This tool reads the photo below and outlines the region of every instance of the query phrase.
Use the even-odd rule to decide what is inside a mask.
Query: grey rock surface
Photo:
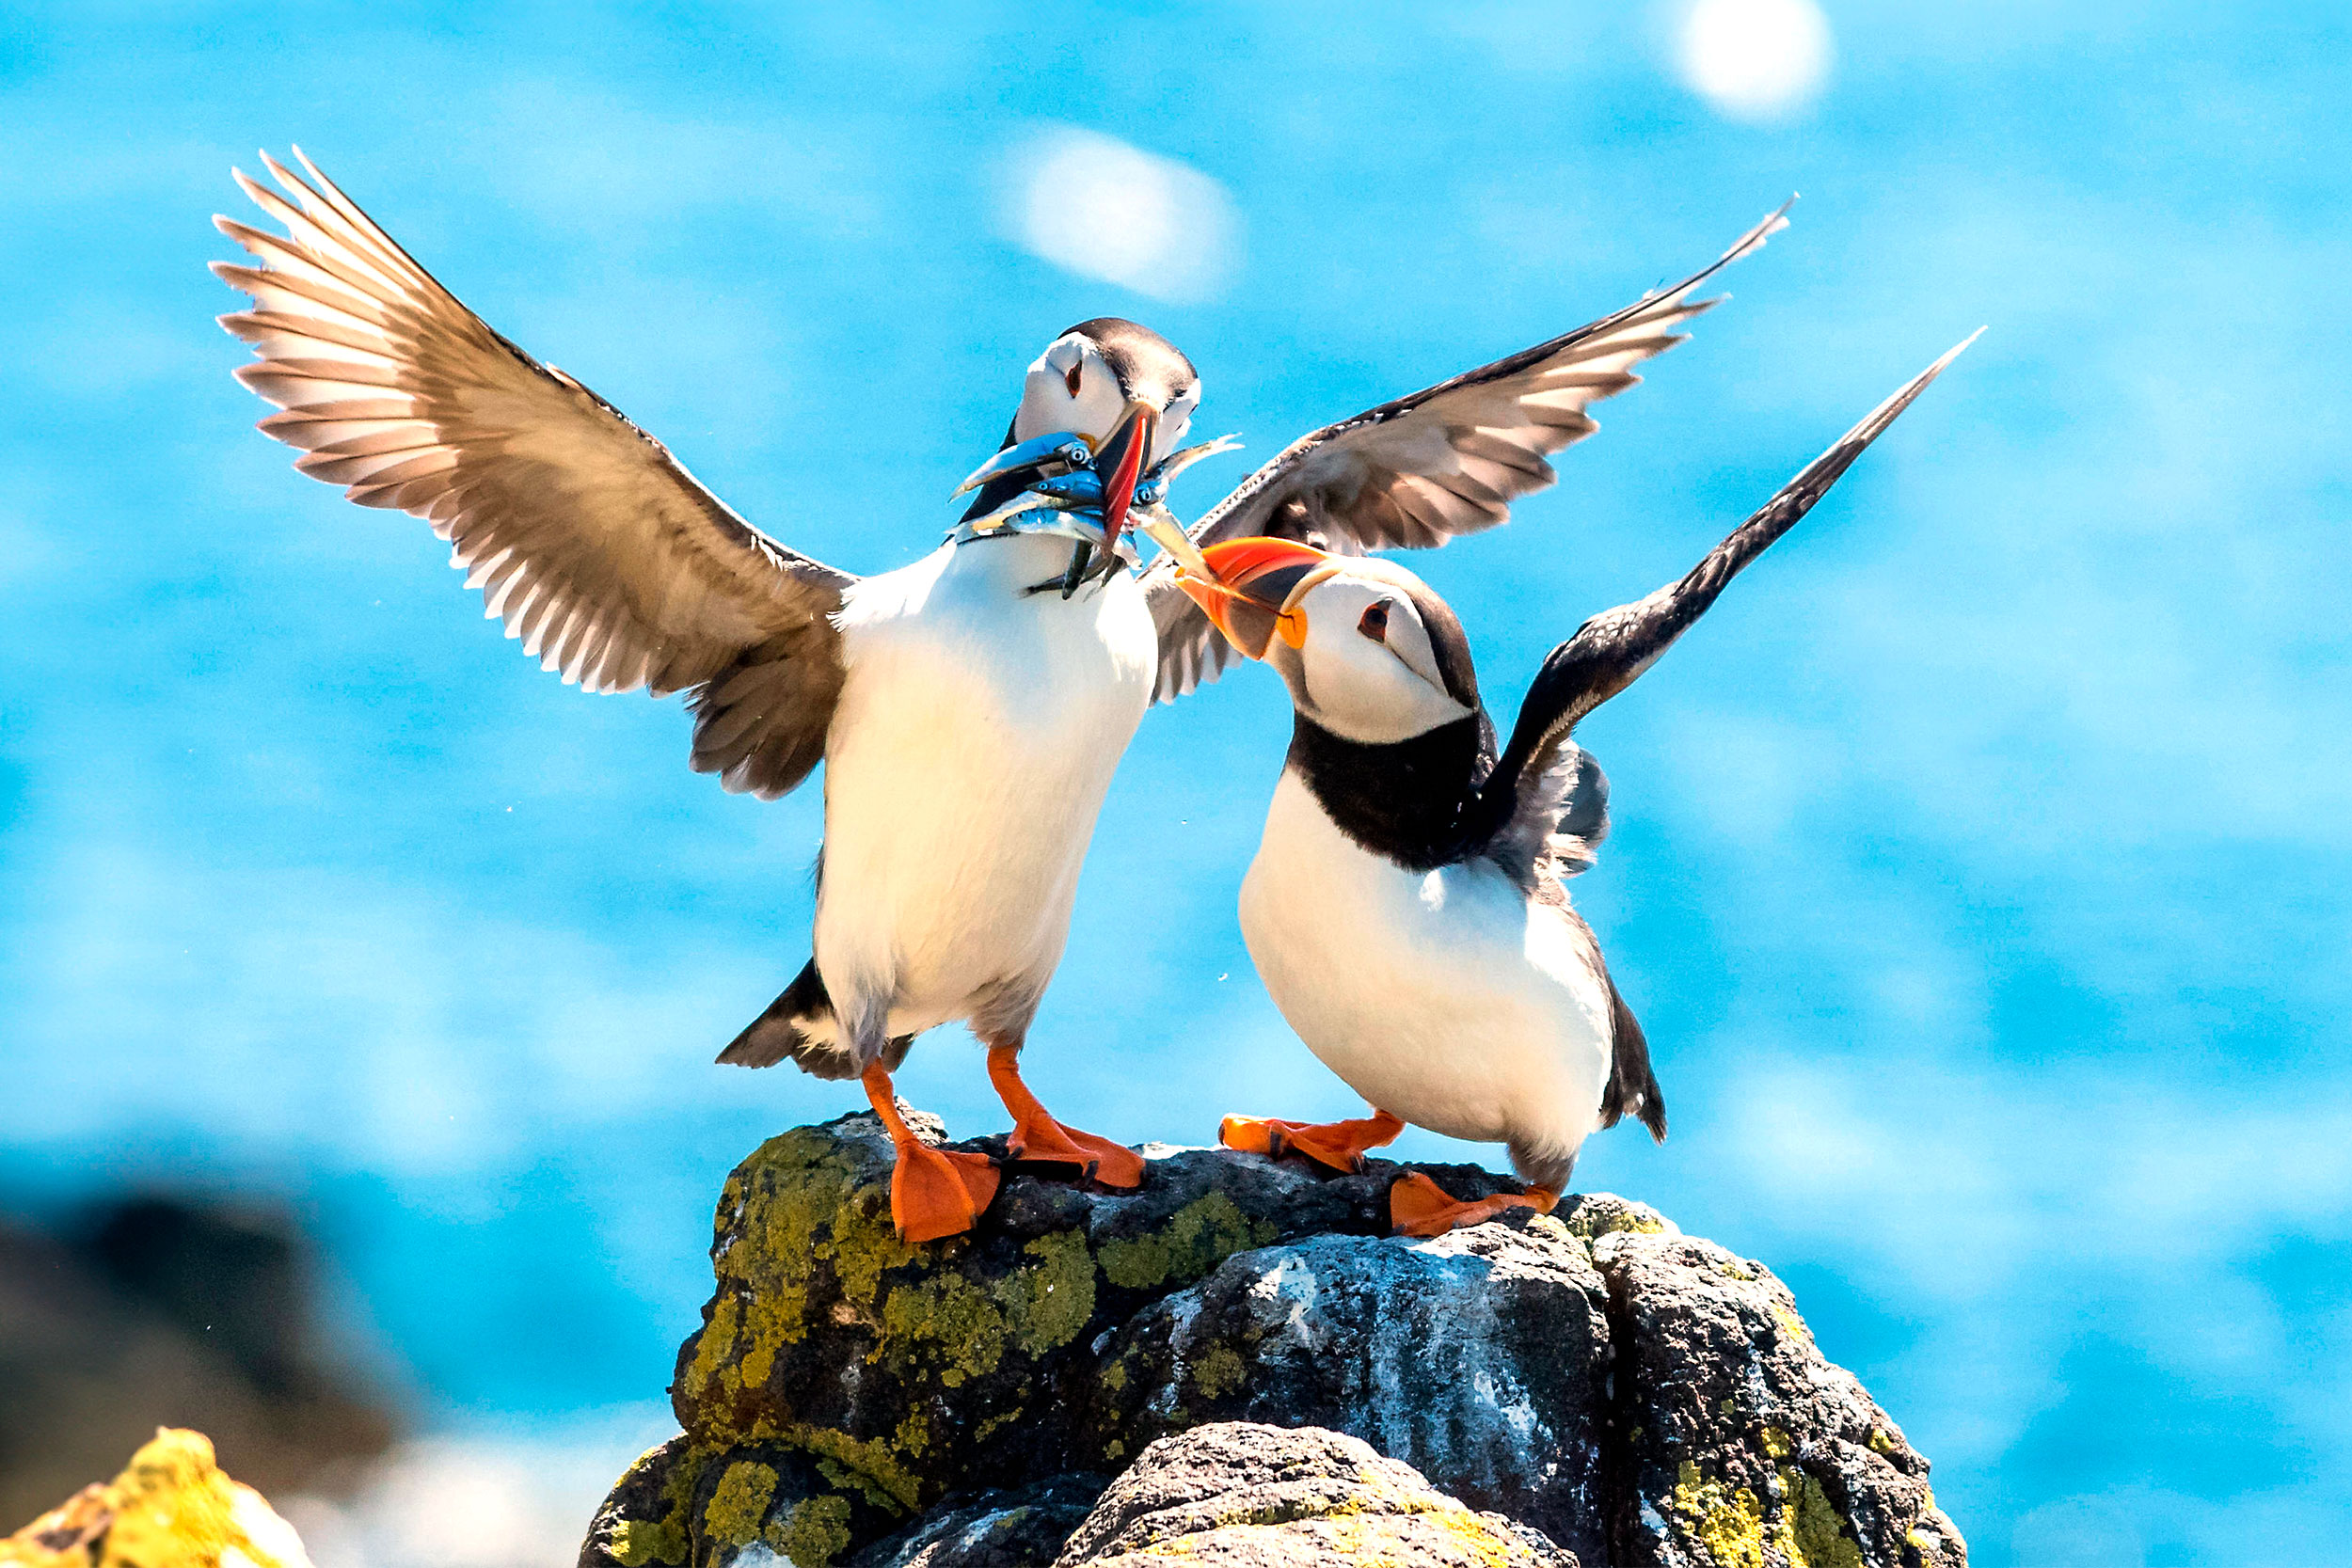
[[[1436,1490],[1410,1465],[1381,1456],[1362,1441],[1326,1430],[1231,1422],[1204,1426],[1153,1442],[1106,1493],[1066,1544],[1055,1568],[1184,1560],[1290,1568],[1334,1568],[1369,1562],[1425,1563],[1434,1568],[1577,1568],[1576,1559],[1531,1528],[1493,1513],[1477,1513]]]
[[[1033,1486],[1011,1491],[993,1491],[948,1499],[912,1527],[860,1552],[846,1568],[1047,1568],[1086,1519],[1104,1489],[1106,1477],[1088,1475],[1055,1477]]]
[[[1524,1214],[1421,1243],[1380,1237],[1323,1235],[1235,1255],[1198,1285],[1152,1305],[1118,1332],[1105,1351],[1086,1433],[1109,1464],[1136,1443],[1213,1420],[1301,1423],[1342,1431],[1411,1462],[1452,1495],[1537,1526],[1589,1561],[1603,1561],[1603,1406],[1591,1396],[1608,1378],[1610,1349],[1606,1290],[1584,1247],[1558,1219]]]

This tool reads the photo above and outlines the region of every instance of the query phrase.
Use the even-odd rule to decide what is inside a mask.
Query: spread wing
[[[1480,817],[1489,836],[1485,853],[1531,886],[1545,874],[1585,869],[1597,840],[1577,817],[1592,804],[1585,771],[1590,759],[1570,738],[1580,719],[1630,685],[1709,608],[1732,578],[1801,519],[1860,455],[1973,340],[1973,334],[1882,404],[1723,541],[1681,579],[1634,603],[1596,615],[1549,656],[1523,702],[1511,739],[1482,789]],[[1605,792],[1597,820],[1605,832]]]
[[[1345,554],[1394,547],[1425,548],[1506,522],[1512,501],[1555,483],[1549,457],[1597,430],[1588,407],[1638,383],[1632,367],[1685,340],[1674,329],[1716,304],[1688,296],[1722,268],[1759,248],[1786,224],[1786,204],[1745,234],[1715,262],[1682,281],[1584,326],[1303,436],[1254,473],[1189,531],[1199,545],[1251,535],[1285,536]],[[1173,581],[1173,562],[1162,559],[1146,575],[1144,586],[1161,639],[1156,699],[1168,701],[1216,676],[1238,657]]]
[[[263,154],[283,197],[237,172],[244,192],[288,230],[283,236],[220,216],[215,222],[263,265],[214,263],[215,274],[253,297],[255,308],[220,318],[259,355],[237,378],[281,410],[260,422],[262,431],[305,451],[294,466],[363,505],[401,509],[428,520],[507,633],[546,668],[591,691],[692,691],[694,768],[720,774],[726,788],[772,797],[794,787],[818,763],[842,674],[833,614],[852,578],[779,546],[730,511],[652,438],[584,386],[525,354],[469,310],[296,150],[309,182]]]

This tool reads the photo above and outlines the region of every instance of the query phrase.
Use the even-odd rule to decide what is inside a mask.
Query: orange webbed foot
[[[937,1149],[915,1139],[898,1145],[898,1157],[891,1182],[891,1207],[894,1223],[902,1240],[913,1244],[963,1234],[973,1229],[1001,1184],[1001,1172],[988,1156],[963,1151]]]
[[[1115,1189],[1131,1189],[1141,1185],[1146,1162],[1134,1150],[1102,1136],[1070,1128],[1050,1115],[1018,1076],[1016,1047],[992,1047],[988,1057],[991,1079],[1014,1119],[1008,1140],[1008,1155],[1012,1159],[1079,1166],[1085,1177]]]
[[[1228,1148],[1277,1157],[1288,1152],[1298,1152],[1332,1169],[1347,1173],[1362,1169],[1366,1150],[1393,1142],[1406,1124],[1391,1113],[1375,1110],[1373,1117],[1325,1124],[1303,1123],[1279,1119],[1228,1116],[1220,1123],[1219,1142]]]
[[[896,1159],[891,1180],[891,1208],[894,1224],[902,1240],[914,1244],[961,1235],[973,1229],[997,1191],[1002,1176],[993,1161],[982,1154],[936,1148],[917,1138],[898,1112],[895,1093],[887,1073],[877,1065],[862,1076],[870,1102],[893,1139]]]
[[[1502,1194],[1477,1200],[1455,1200],[1424,1173],[1408,1172],[1391,1187],[1391,1224],[1394,1234],[1428,1239],[1492,1218],[1513,1208],[1527,1207],[1549,1214],[1558,1202],[1559,1193],[1536,1186],[1522,1194]]]

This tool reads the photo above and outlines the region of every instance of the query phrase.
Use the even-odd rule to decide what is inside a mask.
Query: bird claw
[[[1278,1158],[1287,1153],[1297,1152],[1329,1168],[1350,1174],[1363,1168],[1365,1151],[1392,1142],[1406,1127],[1402,1119],[1389,1113],[1376,1110],[1372,1117],[1324,1124],[1311,1124],[1279,1119],[1227,1116],[1220,1124],[1219,1141],[1225,1148]]]
[[[1391,1185],[1390,1196],[1391,1224],[1394,1234],[1424,1239],[1444,1235],[1454,1229],[1478,1224],[1518,1207],[1533,1208],[1538,1213],[1549,1213],[1557,1202],[1559,1194],[1537,1186],[1523,1194],[1500,1194],[1478,1200],[1455,1200],[1422,1172],[1408,1172]]]

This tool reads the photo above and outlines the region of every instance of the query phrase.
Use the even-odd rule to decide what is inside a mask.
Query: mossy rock
[[[787,1562],[797,1568],[834,1568],[856,1544],[898,1528],[908,1511],[835,1463],[787,1444],[754,1442],[722,1448],[700,1444],[682,1434],[645,1454],[627,1472],[596,1513],[580,1560],[582,1568],[755,1568]]]
[[[1682,1236],[1654,1210],[1606,1195],[1571,1195],[1549,1216],[1524,1211],[1429,1242],[1389,1237],[1388,1193],[1401,1167],[1377,1161],[1354,1175],[1218,1149],[1151,1149],[1141,1187],[1120,1193],[1015,1167],[970,1236],[908,1247],[889,1225],[890,1146],[874,1117],[862,1114],[771,1138],[729,1176],[715,1216],[713,1297],[680,1353],[672,1398],[684,1433],[631,1468],[598,1516],[583,1568],[1015,1568],[1075,1516],[1073,1475],[1120,1473],[1156,1441],[1234,1423],[1329,1428],[1413,1466],[1448,1509],[1364,1530],[1339,1514],[1288,1522],[1299,1551],[1519,1562],[1526,1542],[1473,1541],[1489,1516],[1541,1532],[1546,1551],[1588,1563],[1953,1568],[1965,1551],[1926,1491],[1926,1465],[1849,1376],[1824,1361],[1786,1291],[1761,1266]],[[1465,1199],[1514,1188],[1494,1173],[1460,1165],[1429,1172]],[[1181,1551],[1265,1553],[1273,1537],[1228,1538],[1186,1533]],[[1002,1156],[999,1139],[957,1146]]]
[[[1762,1264],[1695,1238],[1627,1229],[1602,1234],[1593,1244],[1594,1266],[1607,1282],[1615,1354],[1616,1503],[1609,1521],[1611,1563],[1679,1568],[1963,1568],[1966,1550],[1957,1531],[1934,1506],[1926,1464],[1851,1374],[1823,1358],[1787,1288]]]

